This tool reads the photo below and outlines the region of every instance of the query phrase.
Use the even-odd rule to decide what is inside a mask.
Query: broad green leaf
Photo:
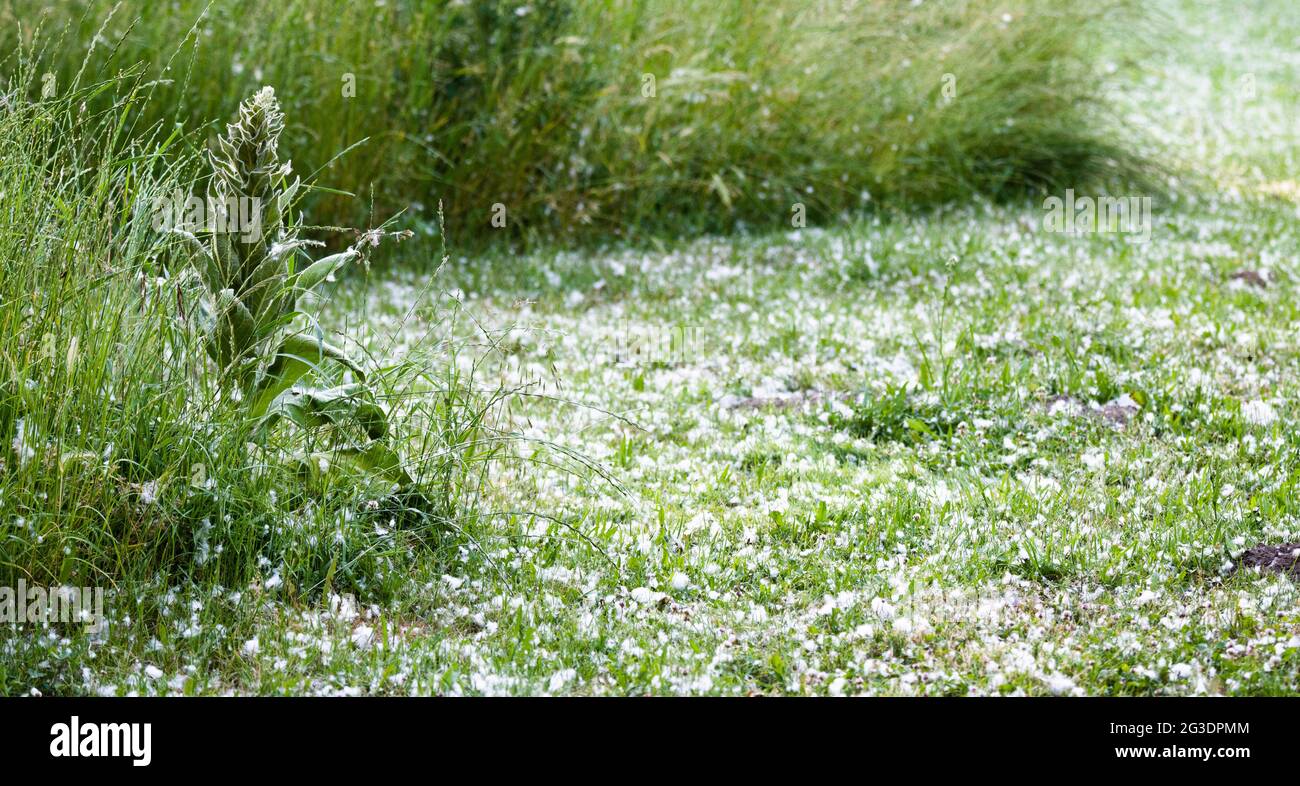
[[[332,468],[341,467],[345,463],[363,474],[381,476],[404,487],[412,485],[414,481],[404,469],[398,456],[390,447],[378,440],[362,446],[342,449],[327,453],[323,452],[296,455],[290,460],[300,471],[308,474],[313,478],[319,478]]]
[[[212,235],[212,254],[218,274],[214,284],[209,284],[214,291],[233,287],[236,283],[236,276],[239,270],[241,261],[230,235],[222,233]]]
[[[244,288],[240,293],[241,300],[258,321],[259,326],[264,324],[268,316],[274,316],[278,309],[275,304],[277,298],[283,294],[284,275],[282,262],[267,255],[260,248],[251,252],[245,263],[247,273],[244,278]]]
[[[327,425],[339,427],[359,426],[370,439],[380,439],[387,433],[387,415],[375,401],[368,387],[359,382],[326,389],[289,389],[276,396],[267,407],[258,431],[264,431],[281,416],[304,428],[316,428]]]
[[[384,475],[404,486],[408,486],[415,483],[403,466],[399,455],[386,444],[376,439],[364,447],[339,450],[337,454],[352,461],[363,470]]]
[[[359,252],[354,249],[349,249],[343,252],[329,256],[315,262],[300,272],[295,278],[293,283],[299,294],[311,291],[343,265],[359,256]]]
[[[337,362],[350,370],[361,380],[365,379],[363,370],[348,357],[344,351],[311,335],[295,334],[285,338],[276,351],[275,359],[260,381],[252,399],[250,412],[254,418],[262,417],[275,399],[327,359]]]
[[[231,289],[223,289],[218,294],[216,301],[216,329],[214,338],[218,361],[224,369],[237,361],[250,344],[254,334],[255,324],[252,316],[244,305],[240,302]]]
[[[354,424],[359,425],[370,439],[382,438],[387,433],[387,416],[383,409],[374,401],[372,391],[363,383],[353,383],[323,390],[312,389],[302,392],[313,412],[323,415],[336,425],[343,426]]]

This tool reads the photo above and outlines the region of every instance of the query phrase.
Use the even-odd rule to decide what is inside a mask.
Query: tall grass
[[[168,346],[159,312],[166,300],[153,286],[155,272],[147,262],[157,254],[159,240],[135,214],[136,196],[166,189],[171,176],[143,143],[124,142],[118,132],[134,98],[108,84],[75,90],[58,102],[28,102],[11,89],[0,117],[0,191],[5,197],[0,218],[0,338],[4,367],[0,374],[0,438],[4,439],[2,489],[6,526],[2,552],[4,567],[56,582],[102,570],[118,550],[128,554],[147,542],[165,549],[168,538],[143,537],[158,521],[138,501],[150,491],[145,483],[174,470],[168,445],[191,440],[175,412],[184,405],[182,386],[168,378],[163,358]],[[83,110],[80,105],[97,94],[108,96],[109,110]],[[68,521],[84,521],[87,525],[64,528]]]
[[[153,226],[155,199],[175,192],[204,193],[184,140],[162,125],[137,126],[149,113],[148,85],[139,75],[69,85],[61,97],[29,101],[34,73],[26,72],[5,91],[0,116],[0,518],[0,583],[97,585],[190,578],[234,587],[265,579],[292,592],[316,592],[326,586],[374,595],[403,580],[399,566],[440,545],[453,545],[473,517],[472,499],[481,492],[484,465],[500,451],[490,415],[500,398],[479,396],[445,347],[419,343],[368,377],[375,399],[387,408],[389,442],[405,462],[406,481],[398,488],[388,475],[329,465],[334,447],[327,428],[276,428],[262,440],[207,352],[195,307],[183,290],[186,259],[181,237]]]
[[[851,2],[612,0],[602,2],[395,0],[382,4],[352,0],[176,0],[161,14],[147,2],[96,0],[48,5],[37,0],[9,0],[0,9],[0,49],[57,33],[64,38],[34,55],[40,73],[68,85],[91,44],[90,74],[109,74],[141,62],[159,95],[145,119],[197,128],[231,114],[241,99],[265,83],[274,85],[291,120],[285,137],[301,173],[324,167],[321,182],[361,198],[318,193],[312,214],[322,221],[347,225],[402,211],[425,221],[440,198],[461,241],[519,235],[609,236],[725,230],[741,225],[788,225],[797,202],[813,224],[878,202],[927,203],[1114,176],[1137,167],[1132,142],[1115,131],[1098,102],[1108,78],[1095,59],[1101,37],[1130,35],[1141,6],[1128,0],[1079,3],[1068,0],[967,0],[914,4],[883,0]],[[505,230],[492,235],[493,205],[506,209]]]

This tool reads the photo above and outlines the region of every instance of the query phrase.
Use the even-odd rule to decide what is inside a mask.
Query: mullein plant
[[[364,250],[389,233],[372,229],[345,251],[313,261],[305,249],[322,244],[300,238],[291,214],[302,181],[291,177],[291,163],[279,161],[278,143],[285,121],[272,87],[265,87],[241,104],[238,117],[209,153],[212,175],[206,208],[214,213],[201,229],[193,224],[176,228],[189,251],[188,289],[195,295],[195,315],[206,351],[218,370],[221,391],[246,411],[255,443],[264,444],[272,428],[283,420],[310,431],[329,430],[334,447],[327,456],[309,456],[308,467],[337,456],[406,486],[412,483],[390,441],[388,418],[361,368],[342,349],[325,341],[311,316],[301,309],[303,297],[347,264],[364,259]],[[350,371],[352,382],[314,386],[310,383],[339,378]]]

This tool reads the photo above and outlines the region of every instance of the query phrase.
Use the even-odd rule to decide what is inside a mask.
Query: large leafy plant
[[[333,438],[332,454],[406,484],[411,482],[389,440],[387,414],[378,402],[362,368],[340,348],[326,342],[314,319],[300,308],[304,297],[346,264],[361,259],[367,245],[376,244],[383,232],[371,231],[348,250],[313,261],[305,249],[320,244],[300,238],[291,214],[302,183],[279,158],[278,143],[285,119],[271,87],[265,87],[240,105],[238,117],[208,154],[212,172],[205,225],[176,227],[189,249],[190,288],[196,295],[199,327],[207,354],[218,368],[221,387],[229,399],[238,402],[252,422],[255,439],[263,442],[276,422],[287,421],[307,430],[329,429]],[[352,381],[339,382],[345,371]],[[338,384],[321,385],[324,379]]]

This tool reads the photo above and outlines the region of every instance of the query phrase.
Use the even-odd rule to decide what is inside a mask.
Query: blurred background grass
[[[366,225],[405,210],[413,223],[431,227],[438,199],[459,246],[494,238],[623,239],[789,225],[795,203],[804,204],[810,225],[877,204],[925,205],[981,195],[1008,196],[1041,186],[1079,187],[1141,171],[1133,140],[1112,121],[1101,97],[1120,64],[1100,61],[1105,41],[1140,39],[1142,5],[1126,0],[1079,3],[1068,0],[955,0],[949,2],[734,0],[705,4],[659,0],[501,2],[497,0],[290,0],[274,3],[240,0],[150,2],[0,0],[0,50],[13,52],[0,66],[10,76],[24,67],[36,76],[28,88],[64,90],[138,67],[151,97],[131,123],[139,134],[181,123],[191,147],[207,143],[244,97],[266,83],[275,87],[291,122],[284,145],[302,175],[325,166],[320,183],[356,196],[319,192],[308,209],[319,223]],[[505,233],[490,233],[494,204],[506,207]]]

